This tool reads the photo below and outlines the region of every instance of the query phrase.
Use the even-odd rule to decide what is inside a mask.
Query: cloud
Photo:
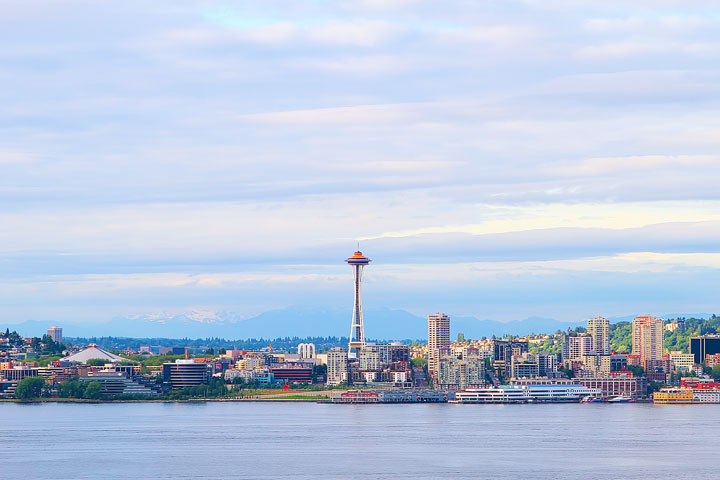
[[[661,155],[647,155],[644,156],[610,157],[585,159],[579,162],[574,162],[557,165],[549,165],[544,167],[550,174],[560,176],[599,176],[616,175],[624,173],[645,172],[660,169],[666,172],[671,169],[682,169],[685,173],[690,169],[698,169],[703,171],[709,167],[720,166],[720,156],[712,155],[679,155],[675,156]]]
[[[400,33],[400,28],[388,22],[368,20],[360,20],[348,21],[332,20],[320,23],[302,24],[290,21],[273,21],[251,26],[199,27],[169,30],[161,32],[137,45],[140,49],[149,40],[150,44],[162,48],[186,48],[190,47],[203,48],[239,45],[247,43],[276,47],[291,47],[295,49],[303,45],[312,45],[338,48],[345,47],[377,47],[387,42]]]
[[[712,27],[718,22],[712,18],[697,16],[662,16],[658,17],[638,16],[640,15],[622,18],[612,18],[590,19],[585,22],[585,28],[589,31],[602,34],[619,32],[637,34],[637,32],[658,34],[679,33],[684,34],[691,33],[695,33],[700,29]]]
[[[53,285],[49,303],[60,309],[85,302],[100,313],[102,303],[131,307],[173,303],[278,305],[306,299],[337,301],[340,263],[358,237],[395,281],[376,278],[378,301],[413,309],[453,304],[467,311],[491,310],[510,316],[522,313],[511,298],[521,296],[528,310],[577,311],[579,303],[638,306],[631,298],[698,302],[716,274],[720,127],[717,11],[712,1],[592,2],[588,1],[448,2],[441,7],[428,1],[296,2],[272,0],[221,5],[205,1],[174,3],[128,1],[99,6],[95,1],[8,3],[0,20],[3,58],[0,127],[0,265],[7,285],[35,285],[23,295],[6,294],[20,316],[38,312],[43,285]],[[304,278],[313,289],[294,294],[282,274]],[[83,281],[98,286],[96,290],[84,297]]]
[[[390,124],[405,124],[417,118],[413,113],[413,105],[363,105],[358,106],[326,108],[254,114],[240,117],[245,120],[276,124],[317,125],[367,125]]]
[[[35,156],[26,152],[10,151],[0,151],[0,165],[4,164],[8,165],[21,164],[25,164],[35,161]]]

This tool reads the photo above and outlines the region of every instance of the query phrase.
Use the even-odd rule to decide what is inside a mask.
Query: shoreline
[[[209,398],[187,399],[135,399],[121,400],[99,399],[69,399],[47,398],[39,398],[30,400],[12,399],[0,399],[0,404],[5,403],[33,404],[56,403],[97,404],[128,403],[246,403],[250,402],[259,403],[310,403],[344,405],[409,405],[422,404],[445,405],[540,405],[563,404],[580,404],[580,402],[544,402],[522,403],[477,403],[421,402],[333,402],[329,398],[323,399],[311,398],[307,399],[297,398],[250,398],[246,399],[236,398]],[[634,402],[620,403],[596,402],[593,404],[611,405],[654,404],[651,399],[639,399]],[[698,402],[690,405],[703,404],[714,404],[707,402]]]

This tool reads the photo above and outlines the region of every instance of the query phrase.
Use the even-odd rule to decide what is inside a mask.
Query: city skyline
[[[433,311],[505,321],[536,316],[578,321],[589,315],[616,316],[717,311],[715,292],[720,276],[720,200],[715,180],[720,174],[718,116],[718,9],[710,2],[514,2],[489,4],[449,2],[441,11],[427,1],[366,1],[326,4],[191,2],[126,2],[101,6],[79,0],[7,4],[0,25],[8,48],[3,50],[4,112],[0,154],[0,303],[9,323],[29,320],[103,322],[114,317],[197,310],[237,312],[242,318],[294,305],[341,307],[347,303],[346,271],[338,262],[358,239],[377,264],[364,283],[367,302],[423,316]]]
[[[430,479],[715,478],[720,386],[720,74],[720,4],[711,0],[449,0],[123,0],[3,1],[0,23],[0,410],[3,414],[2,472],[8,478],[405,478]]]

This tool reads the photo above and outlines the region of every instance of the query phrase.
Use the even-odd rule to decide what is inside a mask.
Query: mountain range
[[[8,327],[24,336],[42,336],[48,327],[58,324],[66,337],[92,337],[111,336],[145,338],[204,338],[215,337],[231,339],[324,336],[348,336],[351,314],[347,309],[329,309],[302,307],[288,307],[264,312],[251,318],[245,318],[233,312],[213,311],[191,311],[180,314],[154,314],[117,317],[106,323],[61,323],[50,321],[28,321],[16,324],[0,325],[3,330]],[[550,318],[534,317],[508,322],[503,322],[467,316],[451,316],[451,338],[461,332],[468,338],[475,338],[536,333],[551,333],[573,327],[585,325],[586,321],[566,322]],[[400,309],[365,309],[364,314],[366,338],[381,340],[406,339],[425,339],[427,335],[427,319]],[[691,317],[706,318],[711,314],[669,314],[661,318]],[[632,320],[633,316],[611,318],[612,322]]]

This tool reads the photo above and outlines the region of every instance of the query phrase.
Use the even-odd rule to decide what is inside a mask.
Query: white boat
[[[607,400],[608,403],[634,403],[635,399],[625,396],[621,395],[619,396],[613,397]]]
[[[583,398],[590,396],[596,397],[601,395],[601,390],[588,388],[582,385],[513,385],[491,388],[469,389],[456,393],[454,403],[535,403],[558,402],[578,402]]]

